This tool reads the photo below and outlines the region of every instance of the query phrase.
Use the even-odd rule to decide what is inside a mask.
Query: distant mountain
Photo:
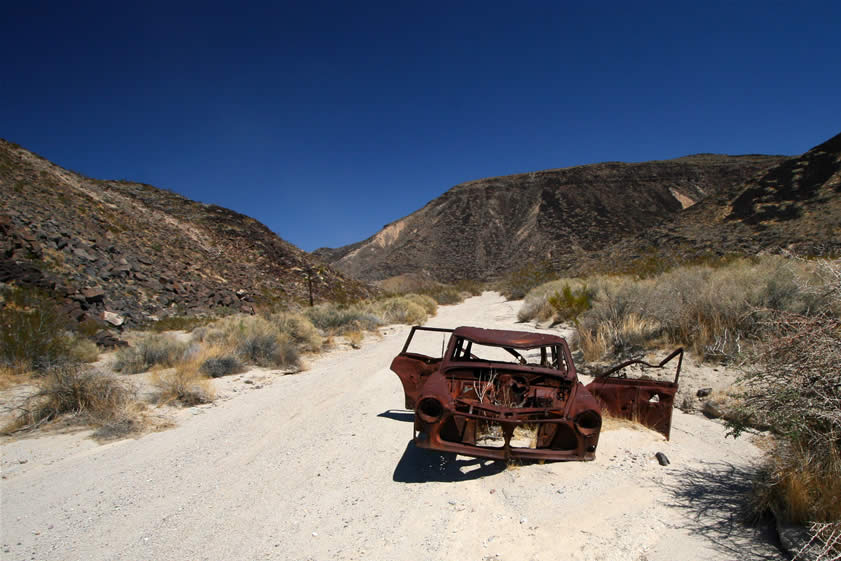
[[[337,249],[321,248],[314,253],[317,257],[352,276],[369,281],[381,280],[403,274],[423,272],[440,281],[463,279],[490,279],[530,262],[549,262],[559,269],[574,268],[582,258],[608,249],[624,238],[643,232],[705,199],[729,193],[753,177],[782,162],[785,157],[756,155],[736,156],[702,154],[670,160],[635,163],[610,162],[478,180],[457,185],[419,210],[389,225],[367,240]]]
[[[223,308],[249,311],[256,305],[271,301],[302,302],[309,298],[304,270],[314,267],[324,268],[313,276],[315,299],[359,297],[368,293],[366,286],[314,261],[310,255],[283,240],[258,221],[222,207],[202,204],[165,190],[133,182],[90,179],[60,167],[10,142],[0,141],[0,281],[39,286],[56,292],[76,317],[101,316],[105,310],[121,314],[129,324],[136,324],[154,316],[200,312]]]
[[[679,213],[635,236],[631,236],[593,258],[597,261],[608,262],[621,258],[657,255],[664,256],[679,254],[686,257],[714,254],[753,254],[767,250],[787,249],[803,255],[841,255],[841,133],[801,155],[787,159],[735,188],[724,190]]]

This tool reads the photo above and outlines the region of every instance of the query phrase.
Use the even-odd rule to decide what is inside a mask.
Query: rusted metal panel
[[[601,426],[601,417],[599,403],[579,381],[565,339],[555,335],[461,327],[453,331],[442,358],[411,351],[410,346],[417,331],[433,331],[428,328],[415,327],[391,367],[402,381],[407,407],[414,409],[414,442],[419,447],[493,459],[594,460]],[[491,357],[484,354],[495,349],[502,352]]]
[[[639,422],[661,433],[669,440],[674,401],[678,388],[678,383],[684,350],[680,347],[658,364],[654,365],[640,360],[631,360],[613,367],[598,376],[586,387],[591,393],[611,415]],[[628,367],[639,366],[643,368],[662,369],[677,357],[676,371],[673,381],[661,381],[645,378],[628,378],[624,372]]]

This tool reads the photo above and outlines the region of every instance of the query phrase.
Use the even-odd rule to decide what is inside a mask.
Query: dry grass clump
[[[438,304],[444,305],[461,303],[466,297],[480,295],[485,288],[485,284],[475,280],[461,280],[451,284],[443,284],[423,275],[410,273],[389,278],[379,282],[379,286],[388,294],[408,296],[412,294],[426,296],[430,298]],[[434,315],[435,310],[427,309],[427,314]],[[426,308],[427,304],[421,304]]]
[[[346,332],[345,336],[352,348],[357,349],[361,348],[362,342],[364,338],[364,333],[358,330]]]
[[[225,318],[206,331],[199,333],[199,339],[223,349],[229,350],[243,362],[268,367],[300,367],[298,346],[290,335],[282,331],[274,322],[259,316],[239,316]]]
[[[178,364],[175,368],[167,369],[156,369],[151,372],[151,382],[159,391],[158,398],[160,402],[165,403],[177,402],[187,406],[193,406],[212,402],[215,398],[215,392],[208,378],[200,372],[200,360],[191,360]]]
[[[304,312],[307,318],[318,328],[328,333],[340,333],[351,330],[373,330],[383,324],[382,320],[368,308],[358,304],[347,306],[332,304],[321,304],[314,307],[309,308]]]
[[[425,294],[410,293],[403,296],[408,300],[422,307],[429,317],[436,315],[438,303],[434,298]]]
[[[382,318],[384,323],[399,323],[412,325],[425,323],[429,317],[423,306],[404,296],[397,296],[374,302],[375,303],[369,305],[373,313]]]
[[[78,422],[103,428],[113,424],[126,425],[126,421],[134,417],[136,401],[136,390],[124,380],[121,380],[110,374],[78,365],[69,364],[50,369],[41,377],[36,379],[38,390],[26,398],[23,404],[15,408],[18,412],[17,418],[9,425],[3,428],[4,433],[33,429],[64,416],[72,416]]]
[[[521,321],[532,319],[576,322],[585,353],[591,359],[609,355],[625,355],[665,343],[685,345],[701,356],[724,358],[739,354],[745,340],[758,337],[761,319],[776,311],[813,314],[827,305],[826,297],[803,288],[807,283],[815,280],[815,264],[778,256],[766,256],[761,258],[733,260],[718,268],[707,266],[688,266],[676,268],[652,278],[638,279],[626,276],[600,276],[583,279],[563,279],[537,287],[528,294],[518,316]]]
[[[96,362],[99,357],[99,349],[95,343],[88,339],[80,339],[75,340],[69,348],[69,352],[68,353],[71,360],[83,363],[89,363]]]
[[[457,304],[463,301],[470,293],[462,291],[455,287],[446,285],[438,285],[425,289],[420,292],[433,299],[437,304],[446,305],[450,305]]]
[[[165,334],[150,334],[143,337],[133,346],[123,348],[117,351],[113,367],[115,371],[129,373],[145,372],[154,366],[170,367],[181,361],[190,350],[188,345],[179,341],[171,335]]]
[[[318,330],[309,318],[301,314],[285,313],[278,313],[270,315],[269,320],[282,332],[288,334],[301,350],[309,352],[316,352],[320,351],[323,345],[323,339]]]

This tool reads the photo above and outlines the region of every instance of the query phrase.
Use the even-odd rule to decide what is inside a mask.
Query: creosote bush
[[[45,292],[37,289],[23,289],[11,286],[4,286],[0,292],[0,364],[42,371],[52,366],[70,361],[70,350],[74,341],[71,333],[69,320],[61,314],[58,303]]]
[[[190,350],[189,345],[178,341],[175,337],[165,334],[150,334],[143,337],[132,346],[123,348],[117,351],[113,367],[115,371],[132,374],[146,371],[155,366],[170,367],[181,361]]]
[[[238,315],[225,318],[217,322],[207,329],[197,330],[193,333],[197,340],[229,351],[244,363],[254,364],[269,367],[300,367],[298,347],[290,334],[283,332],[277,324],[263,317]]]

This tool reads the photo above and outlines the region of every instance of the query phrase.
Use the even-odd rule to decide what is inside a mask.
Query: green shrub
[[[119,372],[134,373],[143,372],[154,366],[170,367],[183,360],[190,349],[187,344],[180,342],[170,335],[158,334],[149,334],[140,339],[135,345],[123,348],[117,351],[113,366],[114,370]]]
[[[68,319],[61,314],[58,303],[45,292],[35,289],[22,289],[14,287],[4,287],[0,293],[2,300],[0,304],[0,365],[43,371],[54,365],[64,363],[71,359],[70,354],[72,339],[68,331],[71,325]]]
[[[75,338],[69,349],[69,356],[74,361],[84,363],[91,363],[97,361],[99,357],[99,350],[96,344],[92,340],[81,338]]]
[[[555,312],[555,318],[558,320],[570,320],[578,325],[578,317],[592,307],[592,294],[586,285],[580,288],[575,289],[571,288],[569,284],[564,284],[560,292],[556,291],[548,298],[548,302]]]
[[[200,363],[199,370],[202,374],[215,378],[238,373],[243,371],[243,366],[240,360],[235,355],[210,356]]]
[[[341,332],[351,330],[373,330],[382,324],[382,320],[369,309],[361,305],[343,306],[332,304],[322,304],[306,309],[305,314],[316,327],[325,331],[334,332]]]

